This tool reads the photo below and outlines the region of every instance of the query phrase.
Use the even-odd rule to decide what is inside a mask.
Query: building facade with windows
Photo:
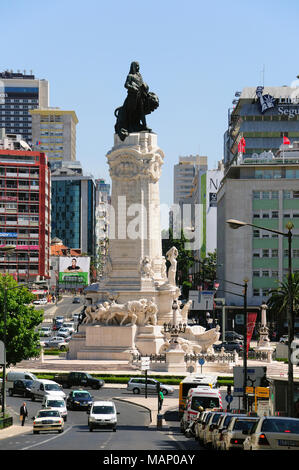
[[[52,237],[57,237],[62,240],[63,244],[74,249],[79,249],[84,253],[95,256],[96,239],[95,238],[95,183],[92,176],[85,176],[69,168],[66,165],[52,172],[52,208],[51,212],[52,220]]]
[[[237,93],[238,98],[234,101],[235,107],[229,111],[228,118],[228,127],[224,135],[224,158],[226,167],[238,156],[238,145],[242,137],[244,137],[246,144],[245,152],[247,156],[255,158],[256,155],[269,150],[276,152],[282,143],[284,136],[289,138],[291,143],[299,138],[299,87],[279,86],[281,87],[246,87],[242,91]]]
[[[42,152],[25,151],[11,148],[14,146],[18,147],[18,140],[16,137],[14,142],[10,142],[9,148],[5,149],[0,144],[0,250],[7,245],[15,245],[15,251],[9,257],[2,252],[0,256],[0,272],[13,275],[20,282],[29,282],[49,278],[51,223],[51,179],[47,156]]]
[[[286,237],[264,230],[264,228],[272,229],[287,233],[286,225],[289,220],[294,224],[292,248],[292,257],[293,271],[299,271],[299,142],[292,145],[282,145],[276,155],[269,153],[266,159],[264,153],[257,159],[243,157],[238,163],[229,167],[223,179],[217,195],[217,274],[220,279],[241,283],[248,278],[248,305],[260,305],[269,298],[269,290],[278,286],[278,281],[285,280],[288,272],[288,241]],[[221,280],[218,295],[226,298],[226,305],[242,305],[243,298],[222,291],[232,291],[232,285]],[[263,228],[259,228],[247,226],[234,230],[225,222],[229,219],[236,219],[256,225]]]
[[[19,73],[6,71],[0,73],[0,128],[4,128],[7,134],[19,134],[30,146],[33,144],[32,135],[32,122],[30,110],[40,107],[49,107],[49,84],[47,80],[35,78],[33,74]]]
[[[46,152],[48,157],[51,168],[53,170],[62,166],[64,162],[72,161],[76,161],[76,127],[78,120],[75,111],[62,110],[58,108],[41,108],[29,110],[32,118],[32,136],[33,148]]]

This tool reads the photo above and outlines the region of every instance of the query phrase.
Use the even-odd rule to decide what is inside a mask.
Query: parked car
[[[244,336],[240,334],[235,332],[236,331],[226,331],[225,334],[225,340],[228,341],[235,341],[237,340],[244,341]]]
[[[72,322],[64,322],[62,326],[63,328],[67,328],[69,330],[70,334],[74,333],[75,331],[74,323]]]
[[[75,303],[80,304],[81,302],[81,301],[80,297],[74,297],[72,303]]]
[[[64,327],[62,327],[57,331],[57,335],[62,337],[66,338],[71,336],[71,333],[69,329]]]
[[[60,351],[64,351],[68,348],[69,344],[68,345],[67,339],[63,338],[56,339],[52,338],[47,341],[44,342],[44,348],[53,349],[59,349]]]
[[[67,421],[67,410],[65,401],[60,395],[56,395],[54,394],[50,396],[45,396],[43,399],[43,405],[41,405],[45,408],[49,408],[58,410],[60,413],[65,422]]]
[[[89,392],[84,390],[71,390],[69,394],[66,401],[67,408],[70,410],[83,409],[89,409],[92,404],[93,398]]]
[[[160,390],[162,391],[163,395],[166,395],[174,393],[174,388],[171,386],[163,384],[154,379],[149,379],[148,377],[147,382],[147,392],[150,393],[157,393],[157,385],[160,384]],[[141,392],[145,392],[146,384],[146,379],[141,377],[139,378],[130,378],[130,379],[127,384],[127,390],[129,391],[133,391],[134,394],[140,394]]]
[[[204,412],[200,413],[196,421],[195,428],[195,439],[199,441],[200,442],[202,442],[203,436],[203,434],[207,421],[211,415],[213,413],[210,411],[202,411]],[[181,430],[184,431],[182,428],[183,425],[181,420]]]
[[[62,399],[66,399],[66,395],[62,389],[62,387],[54,381],[45,379],[39,379],[35,381],[34,380],[30,388],[31,396],[32,401],[35,401],[35,399],[39,399],[43,401],[45,397],[55,396],[59,395]]]
[[[219,344],[215,344],[213,345],[214,349],[216,352],[220,352],[223,347],[224,349],[224,351],[227,352],[231,352],[235,351],[238,353],[242,352],[243,350],[243,344],[237,341],[226,341]]]
[[[79,321],[80,313],[73,313],[72,316],[72,318],[74,322],[78,322]]]
[[[39,330],[39,335],[43,337],[50,337],[52,335],[52,331],[50,327],[41,327]]]
[[[245,437],[243,431],[247,431],[251,429],[255,423],[259,420],[259,417],[243,416],[235,416],[230,422],[226,430],[222,434],[223,438],[220,444],[220,450],[243,449],[243,444]]]
[[[120,414],[116,410],[115,405],[113,401],[97,401],[93,403],[93,404],[90,410],[87,411],[88,415],[89,415],[88,420],[88,424],[90,432],[91,431],[96,428],[103,428],[107,427],[111,428],[116,433],[117,419],[117,414]]]
[[[33,304],[40,305],[47,304],[48,302],[46,298],[41,298],[43,299],[37,299],[33,301]]]
[[[245,438],[243,445],[243,450],[299,450],[299,419],[287,417],[281,417],[272,416],[268,417],[262,417],[251,429],[242,431]]]
[[[65,388],[70,388],[73,386],[79,386],[90,387],[93,389],[99,389],[104,386],[105,383],[104,380],[96,378],[87,373],[83,372],[71,372],[64,376],[54,376],[54,379]]]
[[[30,381],[38,380],[36,376],[30,372],[28,371],[19,371],[11,370],[13,371],[9,371],[6,376],[6,388],[8,389],[11,387],[13,387],[13,384],[15,380],[32,380]]]
[[[58,431],[58,433],[62,433],[64,429],[64,421],[59,411],[54,409],[41,409],[37,414],[33,422],[33,433],[36,434],[42,431]]]
[[[206,447],[212,447],[212,433],[216,426],[219,418],[225,413],[223,412],[213,412],[206,424],[205,428],[203,432],[203,445]]]
[[[13,382],[13,386],[8,388],[8,392],[9,396],[19,395],[25,398],[30,398],[31,396],[31,386],[33,382],[33,380],[19,379],[20,380],[16,380]]]
[[[228,413],[223,413],[218,419],[217,423],[213,426],[212,435],[212,447],[214,450],[218,450],[220,446],[220,443],[223,437],[222,436],[223,431],[227,428],[231,420],[235,415]]]

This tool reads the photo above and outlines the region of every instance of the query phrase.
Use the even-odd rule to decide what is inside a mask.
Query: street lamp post
[[[288,416],[294,416],[294,393],[293,370],[293,366],[291,357],[292,355],[292,345],[294,338],[294,317],[292,280],[292,230],[294,226],[292,222],[288,222],[286,225],[288,232],[282,232],[253,224],[233,219],[230,219],[226,221],[232,229],[237,229],[244,226],[251,226],[263,230],[287,237],[288,241],[288,293],[289,299],[288,306],[288,313],[287,317],[288,321],[288,375],[287,398],[287,412]]]
[[[244,279],[244,284],[242,284],[222,279],[217,278],[218,281],[222,281],[231,284],[239,286],[243,288],[243,293],[239,294],[221,289],[219,290],[225,292],[244,298],[243,299],[244,323],[243,334],[244,338],[243,349],[243,409],[247,411],[247,394],[246,390],[247,384],[247,299],[248,283],[248,279]],[[225,337],[224,340],[225,342]]]

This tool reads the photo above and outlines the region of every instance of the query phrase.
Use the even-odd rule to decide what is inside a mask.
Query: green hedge
[[[134,374],[130,375],[124,375],[102,374],[101,375],[95,374],[89,374],[96,378],[103,379],[106,384],[126,384],[130,378],[139,377],[141,376]],[[149,378],[153,378],[159,380],[161,383],[171,385],[179,385],[182,380],[183,380],[184,376],[174,376],[150,375]],[[68,374],[66,373],[55,374],[53,373],[49,373],[45,374],[39,373],[35,375],[41,379],[45,379],[52,380],[54,379],[54,375],[64,377]],[[221,386],[233,385],[233,377],[226,377],[218,376],[218,384]]]

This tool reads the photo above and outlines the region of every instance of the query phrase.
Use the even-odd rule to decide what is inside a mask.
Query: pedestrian
[[[24,426],[25,420],[28,415],[28,411],[27,409],[26,402],[23,402],[22,406],[20,408],[20,417],[21,425]]]
[[[159,391],[158,398],[158,411],[161,411],[163,403],[164,397],[164,395],[162,391]]]

